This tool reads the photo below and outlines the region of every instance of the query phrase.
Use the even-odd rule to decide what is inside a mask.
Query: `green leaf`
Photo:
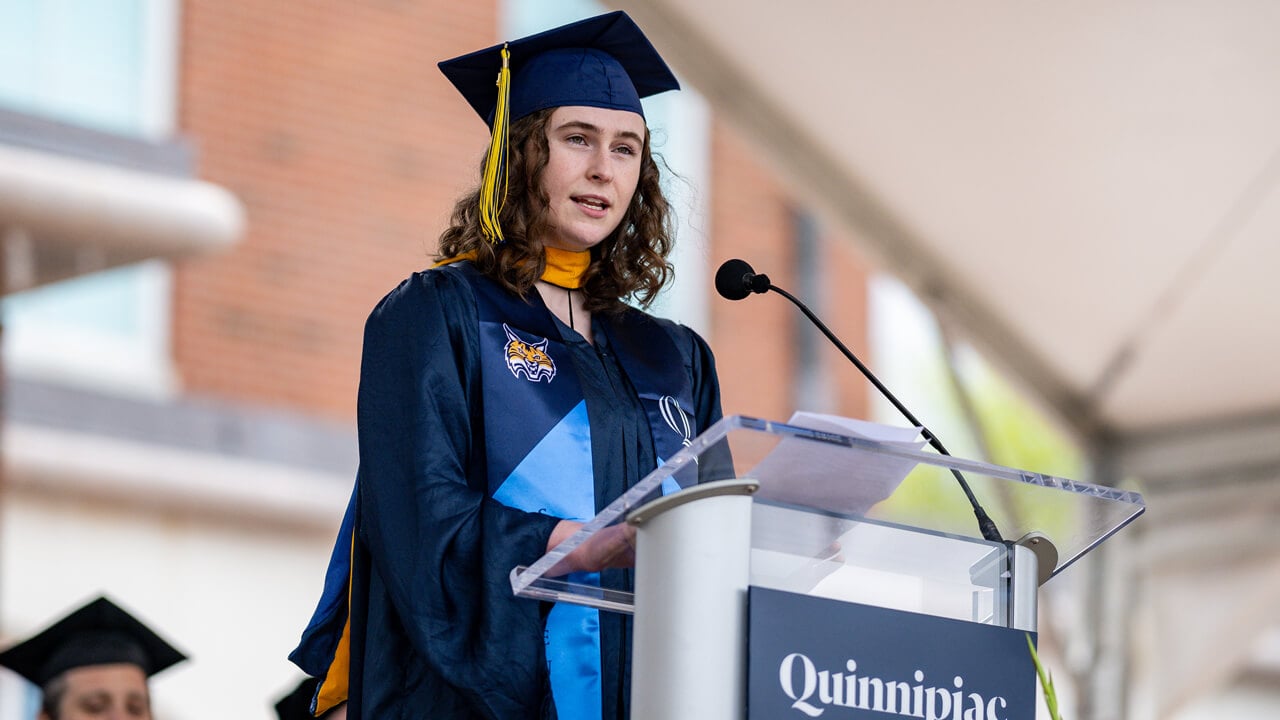
[[[1029,633],[1026,637],[1029,650],[1044,694],[1046,705],[1052,720],[1062,720],[1058,710],[1058,704],[1051,674],[1045,669],[1040,660],[1034,644]]]

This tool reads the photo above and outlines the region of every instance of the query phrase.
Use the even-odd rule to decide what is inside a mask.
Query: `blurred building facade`
[[[0,644],[7,644],[101,591],[159,628],[194,659],[159,676],[153,686],[157,715],[174,719],[268,717],[270,704],[298,675],[285,659],[313,608],[356,463],[354,412],[363,320],[376,301],[409,273],[428,265],[455,198],[474,183],[487,131],[433,66],[437,60],[600,11],[592,2],[314,2],[266,5],[245,0],[133,0],[91,16],[33,0],[0,7],[0,199],[4,288],[4,470],[0,486]],[[721,260],[744,256],[783,287],[798,289],[857,352],[866,346],[866,271],[848,244],[824,231],[802,199],[791,196],[732,122],[711,112],[692,88],[651,105],[655,144],[673,170],[668,187],[682,218],[677,283],[657,309],[703,332],[717,354],[726,412],[784,419],[796,407],[865,417],[866,390],[784,302],[760,298],[732,304],[714,297],[709,278]],[[0,675],[0,719],[29,718],[35,693],[9,674]]]

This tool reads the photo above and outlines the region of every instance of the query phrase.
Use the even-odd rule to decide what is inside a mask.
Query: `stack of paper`
[[[863,515],[872,506],[888,497],[916,465],[915,460],[890,456],[860,447],[793,436],[783,439],[774,450],[752,469],[749,476],[761,483],[756,497],[848,515]],[[796,412],[788,424],[825,433],[869,440],[885,445],[914,450],[922,448],[925,442],[920,436],[921,428],[897,427],[831,415]]]

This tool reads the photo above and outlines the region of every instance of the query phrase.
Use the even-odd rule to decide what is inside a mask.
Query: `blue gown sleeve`
[[[713,353],[704,339],[694,331],[684,326],[674,324],[667,327],[683,358],[692,383],[692,395],[697,433],[701,434],[722,418],[721,396]],[[727,442],[722,442],[704,451],[698,469],[698,482],[707,482],[736,478],[732,455]]]
[[[714,357],[706,341],[692,330],[687,330],[690,339],[687,351],[693,382],[693,398],[695,407],[697,426],[700,433],[722,418],[720,390],[715,365]]]
[[[475,298],[466,283],[449,272],[432,271],[415,275],[389,294],[371,313],[365,331],[357,412],[360,457],[358,534],[368,553],[370,568],[389,597],[390,605],[414,655],[475,707],[497,718],[524,710],[543,673],[540,603],[513,597],[507,577],[513,566],[531,563],[542,555],[558,518],[512,509],[487,496]]]

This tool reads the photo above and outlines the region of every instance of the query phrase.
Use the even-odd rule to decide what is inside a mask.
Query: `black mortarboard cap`
[[[100,597],[68,615],[40,633],[0,653],[0,665],[10,668],[40,687],[68,670],[86,666],[124,663],[135,664],[149,677],[187,658],[148,627],[105,597]]]
[[[441,62],[438,66],[483,120],[492,125],[498,98],[497,78],[502,66],[502,51],[505,47],[510,53],[510,117],[512,121],[541,109],[564,106],[587,106],[630,111],[644,115],[639,99],[680,87],[676,78],[635,22],[623,11],[615,11]]]
[[[316,720],[311,711],[313,699],[320,681],[316,678],[309,677],[302,680],[296,688],[277,702],[274,707],[279,720]],[[318,716],[321,720],[336,711],[336,707]]]

